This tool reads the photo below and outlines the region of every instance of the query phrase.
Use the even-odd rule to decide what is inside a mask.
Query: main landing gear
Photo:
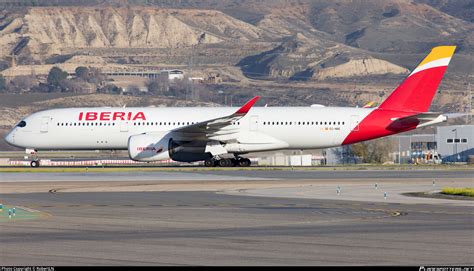
[[[238,157],[234,158],[228,158],[216,159],[214,158],[208,159],[204,161],[204,165],[207,167],[213,167],[217,166],[222,167],[232,167],[236,166],[243,167],[248,167],[252,164],[251,163],[250,159],[241,157]]]

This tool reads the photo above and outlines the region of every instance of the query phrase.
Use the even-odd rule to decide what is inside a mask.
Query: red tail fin
[[[379,109],[385,109],[405,111],[424,112],[428,111],[432,100],[439,85],[446,69],[457,46],[440,46],[432,49],[430,53],[417,67],[391,94],[379,107]]]

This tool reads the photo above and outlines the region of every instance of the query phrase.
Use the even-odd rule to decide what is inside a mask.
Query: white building
[[[174,69],[176,70],[163,70],[161,71],[161,75],[164,75],[168,77],[168,80],[172,81],[175,80],[183,80],[184,78],[184,73],[182,70],[178,70]]]

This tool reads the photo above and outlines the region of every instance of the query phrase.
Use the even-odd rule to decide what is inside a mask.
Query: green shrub
[[[474,188],[456,188],[447,187],[443,188],[441,193],[443,194],[452,195],[459,195],[471,197],[474,197]]]

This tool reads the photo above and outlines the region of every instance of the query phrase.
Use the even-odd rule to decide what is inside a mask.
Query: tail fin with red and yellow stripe
[[[429,107],[443,76],[446,69],[455,51],[456,46],[441,46],[437,47],[434,47],[428,55],[411,73],[391,94],[378,108],[382,109],[396,110],[403,111],[424,112],[428,111]]]

